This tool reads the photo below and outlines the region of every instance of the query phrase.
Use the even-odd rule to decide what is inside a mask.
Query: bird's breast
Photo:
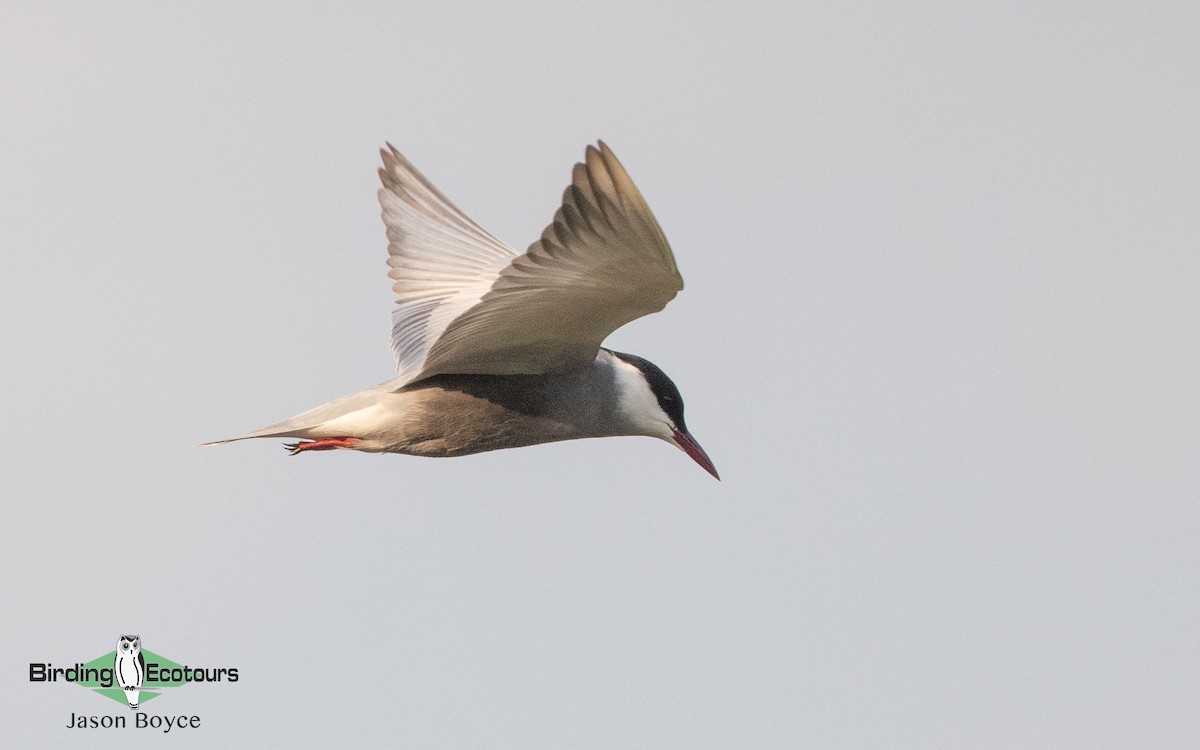
[[[385,395],[366,418],[373,426],[360,449],[428,456],[454,456],[580,438],[614,434],[611,421],[613,395],[591,371],[555,374],[498,376],[486,375],[438,375]]]

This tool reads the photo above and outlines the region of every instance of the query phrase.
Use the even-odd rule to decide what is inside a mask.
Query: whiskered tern
[[[389,274],[396,297],[391,338],[399,375],[383,384],[336,399],[284,421],[214,444],[253,438],[300,438],[285,446],[292,453],[338,449],[444,457],[572,439],[613,436],[651,436],[676,445],[718,480],[717,469],[685,426],[683,401],[677,388],[661,369],[642,357],[602,348],[603,339],[622,324],[662,309],[684,287],[672,251],[648,205],[612,151],[603,142],[587,148],[584,162],[576,164],[561,205],[540,238],[522,255],[490,234],[459,210],[390,144],[382,151],[380,202],[389,244]]]

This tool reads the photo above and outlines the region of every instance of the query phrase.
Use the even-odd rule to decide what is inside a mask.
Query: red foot
[[[319,451],[343,448],[351,448],[362,439],[354,437],[337,437],[306,442],[289,443],[284,445],[291,455],[295,455],[301,452],[310,450]]]

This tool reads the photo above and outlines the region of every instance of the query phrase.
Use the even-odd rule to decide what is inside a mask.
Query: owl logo
[[[145,663],[141,651],[140,637],[136,635],[121,635],[115,654],[114,669],[118,685],[123,689],[131,709],[135,710],[139,707],[140,689],[143,684],[145,673]]]

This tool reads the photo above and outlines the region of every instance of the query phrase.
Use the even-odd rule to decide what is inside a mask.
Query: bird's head
[[[688,431],[684,418],[684,404],[678,388],[660,368],[642,357],[609,350],[618,361],[618,384],[621,391],[620,408],[622,415],[634,428],[635,433],[660,438],[678,447],[715,478],[720,479],[717,470],[703,449]]]

